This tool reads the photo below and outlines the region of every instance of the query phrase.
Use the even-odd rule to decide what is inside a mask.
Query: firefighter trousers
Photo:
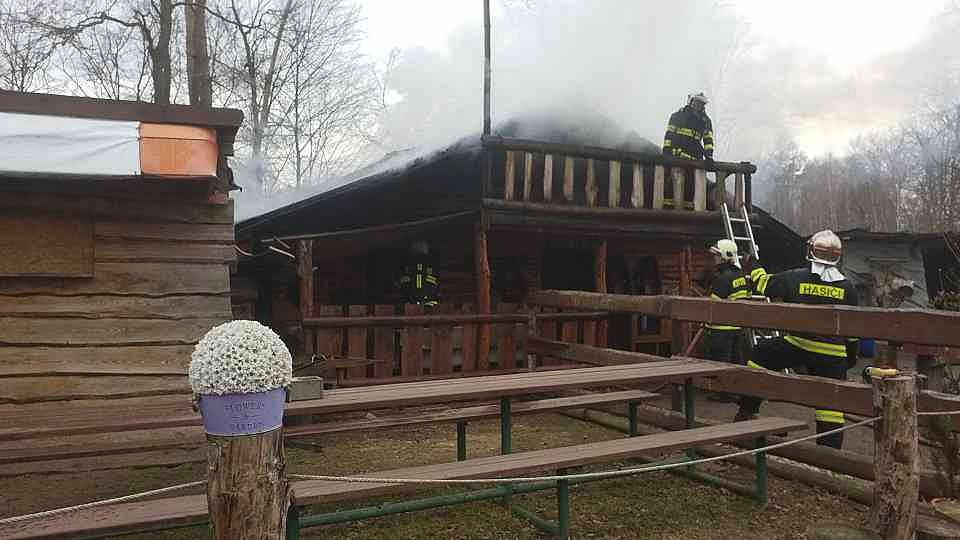
[[[783,336],[760,341],[754,348],[748,365],[774,370],[805,367],[807,374],[845,381],[847,369],[846,359],[838,357],[814,353],[799,348],[785,341]],[[835,429],[845,424],[843,411],[817,409],[815,413],[816,418],[817,434]],[[740,403],[741,410],[753,414],[758,413],[763,400],[750,396],[744,396]],[[818,444],[840,449],[843,441],[843,432],[816,439]]]

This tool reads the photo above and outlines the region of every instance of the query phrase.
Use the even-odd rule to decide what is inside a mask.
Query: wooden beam
[[[544,157],[543,193],[543,202],[548,203],[552,202],[553,192],[553,156],[547,153]]]
[[[477,214],[477,210],[468,210],[414,221],[370,227],[343,230],[309,234],[296,235],[280,237],[276,240],[290,241],[307,240],[322,240],[355,236],[367,236],[378,233],[395,231],[439,224]]]
[[[526,152],[524,158],[523,192],[523,201],[530,201],[533,182],[532,165],[533,167],[533,154],[529,152]]]
[[[694,170],[694,212],[700,212],[705,211],[707,207],[707,182],[706,171],[698,168]]]
[[[516,324],[525,323],[528,319],[527,315],[522,313],[511,314],[501,313],[474,314],[470,313],[453,313],[436,315],[405,315],[401,316],[383,315],[356,317],[317,317],[304,320],[304,326],[312,328],[392,327],[398,328],[412,326],[457,325],[482,323],[501,324],[512,323]],[[538,320],[562,321],[595,320],[605,318],[610,313],[602,312],[561,312],[537,314]]]
[[[491,272],[489,264],[486,232],[482,227],[478,227],[476,233],[474,251],[477,286],[477,310],[479,314],[489,314],[491,310]],[[489,325],[481,324],[477,327],[477,368],[481,370],[489,370],[489,353],[491,345],[491,329]]]
[[[640,163],[634,163],[633,168],[633,190],[631,198],[631,205],[635,208],[642,208],[644,204],[644,187],[643,168]]]
[[[504,200],[514,200],[515,184],[515,152],[511,151],[506,151],[505,170],[505,187]]]
[[[621,162],[617,161],[609,161],[609,168],[608,193],[608,206],[612,208],[616,208],[620,207],[621,191]]]
[[[630,352],[607,348],[603,348],[546,339],[529,334],[527,340],[528,351],[538,355],[551,357],[572,362],[599,366],[636,364],[645,361],[651,362],[662,361],[664,357],[640,353]],[[544,314],[538,314],[537,319],[541,318]]]
[[[868,337],[900,343],[960,347],[960,313],[931,310],[909,309],[892,309],[845,306],[820,306],[779,303],[759,303],[665,296],[639,296],[571,291],[545,291],[532,291],[528,296],[528,304],[561,308],[643,314],[691,322],[738,325],[753,328],[771,328],[822,335],[848,337]]]
[[[658,210],[623,208],[591,207],[536,203],[526,203],[518,201],[505,201],[497,199],[484,199],[482,205],[486,208],[501,210],[513,210],[530,213],[570,216],[591,216],[632,220],[645,219],[672,222],[682,221],[709,224],[720,224],[720,212],[687,212],[680,214],[671,210]]]
[[[715,174],[715,186],[714,195],[715,209],[719,210],[722,204],[726,202],[726,180],[730,173],[718,171]]]
[[[653,194],[652,204],[653,210],[659,210],[663,209],[664,203],[665,168],[661,165],[654,166]]]
[[[574,167],[573,169],[574,162],[572,157],[566,156],[564,158],[563,191],[563,198],[564,202],[571,203],[574,201]]]
[[[585,198],[587,207],[596,207],[598,198],[599,191],[595,171],[595,160],[589,157],[586,161]]]
[[[595,288],[598,293],[607,293],[607,273],[608,245],[607,240],[602,240],[595,246],[594,261],[594,270]],[[601,321],[596,327],[596,342],[605,346],[607,343],[607,321]]]
[[[298,246],[297,268],[299,284],[299,302],[300,316],[301,320],[306,319],[313,316],[314,301],[313,254],[313,240],[300,240]]]
[[[745,201],[744,179],[743,174],[738,173],[735,177],[735,185],[734,208],[735,211],[738,211],[740,207],[744,205]]]
[[[673,167],[671,170],[671,174],[673,186],[673,211],[685,211],[685,195],[684,191],[685,183],[685,169],[678,167]]]

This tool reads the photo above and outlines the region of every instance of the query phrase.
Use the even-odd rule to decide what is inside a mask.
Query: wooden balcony
[[[676,218],[693,213],[704,213],[712,218],[723,200],[737,208],[741,205],[751,206],[751,175],[757,168],[749,163],[714,162],[708,169],[706,162],[680,159],[598,147],[574,146],[489,136],[482,139],[485,153],[483,191],[484,207],[503,210],[525,210],[566,214],[607,216],[618,215]]]

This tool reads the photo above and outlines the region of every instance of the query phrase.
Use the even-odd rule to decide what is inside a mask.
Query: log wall
[[[150,189],[150,185],[132,181],[128,191],[114,194],[77,193],[77,186],[71,186],[71,193],[55,193],[24,190],[0,191],[0,216],[24,215],[73,220],[91,225],[93,249],[90,258],[91,275],[84,277],[40,277],[29,275],[0,277],[0,406],[66,399],[89,399],[189,392],[185,374],[193,344],[212,326],[231,319],[229,265],[234,261],[232,205],[207,204],[205,196],[192,185],[182,191],[166,186],[160,194]],[[56,251],[73,249],[69,243],[39,248],[30,256],[47,261],[66,257]],[[28,252],[34,228],[12,227],[0,231],[0,237],[16,236]],[[0,225],[17,222],[0,219]]]

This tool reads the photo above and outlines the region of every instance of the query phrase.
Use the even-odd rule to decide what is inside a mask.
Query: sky
[[[751,39],[761,47],[790,47],[801,53],[820,80],[826,75],[842,83],[869,79],[879,63],[916,43],[923,35],[931,20],[944,6],[944,0],[917,0],[890,2],[854,0],[716,0],[721,4],[725,4],[745,22]],[[405,2],[394,0],[360,0],[365,18],[366,42],[364,47],[371,56],[382,61],[393,48],[408,50],[420,48],[441,54],[456,46],[457,38],[471,28],[479,28],[482,17],[482,0],[416,0]],[[790,109],[803,109],[802,113],[785,115],[788,128],[801,148],[810,155],[843,154],[850,139],[854,136],[896,124],[904,112],[902,100],[879,98],[870,104],[871,95],[861,95],[855,107],[857,114],[845,114],[841,102],[850,96],[838,97],[838,111],[820,107],[809,108],[809,96],[800,95],[796,106],[787,103]],[[494,18],[504,14],[502,0],[490,0]],[[795,74],[794,86],[807,84],[801,74]],[[663,105],[668,109],[674,108],[675,102]],[[494,24],[495,43],[498,37]]]

